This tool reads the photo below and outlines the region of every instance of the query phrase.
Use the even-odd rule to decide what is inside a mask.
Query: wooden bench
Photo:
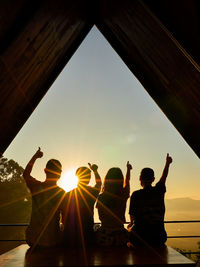
[[[195,266],[194,262],[188,259],[173,249],[167,246],[161,249],[143,248],[121,248],[117,247],[113,248],[102,248],[96,247],[90,248],[85,251],[81,249],[57,248],[30,250],[28,246],[24,244],[4,254],[0,255],[0,267],[56,267],[67,266],[76,267],[89,266],[108,267],[115,266],[115,267],[140,266]]]

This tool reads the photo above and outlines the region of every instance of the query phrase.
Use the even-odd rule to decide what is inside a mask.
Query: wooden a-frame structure
[[[42,0],[38,1],[32,0],[2,0],[0,8],[0,56],[0,121],[1,129],[0,152],[4,152],[64,67],[94,24],[101,32],[158,105],[197,155],[200,156],[200,51],[200,5],[198,0],[93,0]]]

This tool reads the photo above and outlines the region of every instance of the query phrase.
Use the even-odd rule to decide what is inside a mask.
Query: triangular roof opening
[[[200,95],[199,87],[200,77],[199,66],[182,47],[148,8],[148,1],[109,1],[99,0],[97,7],[92,6],[92,1],[75,1],[53,0],[38,3],[31,2],[27,10],[26,4],[12,6],[13,12],[6,16],[10,4],[5,2],[2,9],[1,48],[1,75],[0,86],[1,90],[0,111],[0,120],[4,130],[1,135],[0,151],[3,153],[37,105],[91,28],[95,24],[107,39],[129,68],[140,81],[148,92],[164,112],[198,156],[200,156],[199,135],[199,128],[200,115],[199,111]],[[193,57],[198,56],[198,48]]]
[[[33,173],[36,178],[45,179],[41,174],[47,159],[54,157],[60,159],[63,165],[64,171],[92,162],[98,163],[102,179],[109,167],[118,166],[125,172],[126,161],[129,160],[134,166],[131,191],[139,188],[138,176],[141,169],[146,166],[154,168],[157,179],[161,174],[167,152],[172,154],[174,162],[168,183],[168,197],[189,197],[198,198],[197,183],[197,178],[200,171],[198,159],[196,156],[152,99],[115,52],[95,26],[90,32],[72,58],[66,66],[5,153],[6,157],[14,159],[24,166],[39,145],[44,152],[44,158],[38,161]],[[196,182],[191,184],[191,179]],[[188,188],[183,192],[183,187]],[[179,184],[183,185],[179,189]]]

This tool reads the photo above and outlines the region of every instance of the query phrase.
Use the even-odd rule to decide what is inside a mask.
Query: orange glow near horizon
[[[68,192],[73,189],[77,187],[78,179],[76,175],[75,176],[76,169],[71,169],[63,173],[61,177],[58,182],[58,185],[63,188],[66,192]]]

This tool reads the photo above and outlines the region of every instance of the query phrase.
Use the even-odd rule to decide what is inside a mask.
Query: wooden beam
[[[100,3],[100,9],[96,24],[98,28],[134,74],[139,80],[147,91],[167,116],[194,151],[200,158],[200,144],[199,140],[200,132],[200,71],[199,67],[160,22],[150,11],[142,1],[138,0],[109,0],[111,1],[102,0]]]
[[[1,95],[0,100],[0,113],[1,133],[0,152],[3,153],[30,115],[73,54],[93,25],[87,11],[87,6],[82,1],[64,0],[50,0],[46,1],[41,1],[37,10],[29,14],[29,20],[25,26],[20,31],[14,40],[11,37],[9,45],[1,54],[0,59],[0,91]],[[9,42],[4,39],[0,42]]]
[[[165,26],[173,35],[181,45],[193,58],[200,65],[200,49],[199,51],[200,43],[200,33],[199,14],[200,6],[198,0],[177,0],[171,1],[167,0],[157,1],[147,0],[143,0],[145,3],[155,14]]]
[[[3,50],[7,49],[7,48],[12,41],[14,41],[17,36],[23,28],[27,22],[31,19],[34,13],[45,0],[37,1],[29,0],[31,1],[21,0],[8,0],[4,1],[1,1],[0,16],[0,53],[2,54]]]

